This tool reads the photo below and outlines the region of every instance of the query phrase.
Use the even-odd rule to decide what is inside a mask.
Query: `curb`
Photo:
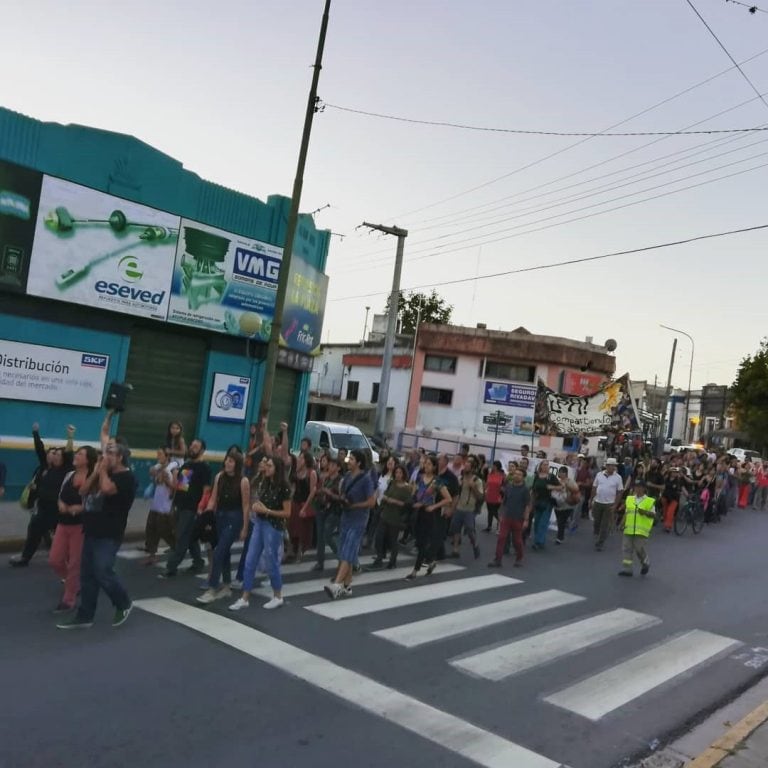
[[[23,549],[25,542],[25,537],[11,538],[0,539],[0,554],[14,554],[18,553]],[[126,530],[122,541],[129,543],[139,541],[144,538],[144,529]]]
[[[684,768],[714,768],[718,765],[727,757],[759,727],[768,720],[768,701],[756,708],[714,742],[701,754],[686,764]]]

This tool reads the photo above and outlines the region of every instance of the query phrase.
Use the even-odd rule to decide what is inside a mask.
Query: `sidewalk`
[[[17,501],[0,501],[0,553],[15,553],[21,550],[25,538],[30,515],[29,511],[22,509]],[[129,515],[125,538],[130,541],[140,540],[143,535],[147,515],[149,508],[149,501],[142,498],[136,498]]]
[[[727,734],[716,741],[702,754],[687,764],[686,768],[765,768],[768,764],[768,702],[765,702],[732,728]]]

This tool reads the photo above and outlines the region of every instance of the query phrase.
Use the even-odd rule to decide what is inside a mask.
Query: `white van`
[[[311,440],[312,452],[317,455],[326,450],[330,456],[334,458],[338,455],[339,448],[345,448],[348,452],[355,449],[368,449],[372,451],[373,461],[379,463],[379,454],[372,447],[366,437],[358,427],[349,424],[330,422],[308,421],[305,426],[302,436]]]

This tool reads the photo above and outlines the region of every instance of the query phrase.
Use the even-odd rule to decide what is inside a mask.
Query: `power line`
[[[669,137],[659,137],[632,149],[620,153],[576,171],[564,175],[551,180],[483,204],[421,221],[420,223],[427,224],[445,219],[449,220],[429,228],[452,226],[458,221],[472,220],[477,215],[483,215],[482,209],[507,200],[512,200],[530,192],[536,191],[561,181],[567,180],[647,148],[659,142],[667,141]],[[745,138],[745,134],[717,138],[649,160],[576,183],[569,186],[577,186],[613,176],[624,171],[652,164],[679,155],[684,155],[702,147],[741,141]],[[688,125],[686,128],[696,126],[740,108],[757,100],[755,96],[740,103]],[[346,254],[345,259],[359,263],[360,257],[376,256],[388,252],[378,249],[358,254]],[[539,197],[555,194],[558,190],[540,193]],[[518,203],[508,203],[507,205],[490,208],[487,212],[512,205]],[[413,245],[418,245],[423,241],[418,241]],[[470,215],[462,217],[465,212]]]
[[[768,130],[766,127],[731,128],[725,129],[691,130],[659,131],[609,132],[563,131],[550,131],[526,129],[516,129],[478,126],[442,121],[418,119],[373,112],[363,110],[324,103],[325,108],[376,118],[413,124],[461,129],[474,131],[504,133],[518,135],[553,136],[562,137],[631,137],[703,135],[745,133],[764,131]]]
[[[753,4],[748,3],[740,2],[740,0],[726,0],[726,2],[730,2],[737,5],[747,8],[750,13],[754,15],[758,12],[764,13],[768,13],[767,11]]]
[[[694,5],[692,0],[686,0],[687,3],[697,16],[739,72],[752,89],[758,96],[764,105],[768,108],[768,103],[760,93],[756,87],[722,42]]]
[[[718,177],[624,204],[581,216],[574,217],[541,227],[537,227],[489,241],[485,240],[479,243],[473,241],[521,229],[587,210],[675,184],[765,156],[767,152],[761,152],[734,162],[728,163],[693,174],[615,197],[610,199],[577,208],[492,232],[473,236],[467,239],[450,242],[418,249],[409,253],[407,263],[418,261],[464,250],[481,245],[486,245],[583,220],[657,199],[669,195],[699,187],[764,167],[764,164],[730,174],[725,174]],[[377,262],[385,263],[386,259],[379,259],[356,265],[352,268],[340,271],[344,274],[369,269]],[[533,215],[557,205],[552,205],[513,216],[495,223],[501,223]],[[462,248],[444,249],[464,244],[469,244]],[[449,237],[462,234],[462,231],[441,237]],[[443,238],[432,238],[432,242]],[[587,198],[594,195],[590,194],[583,197]],[[471,231],[468,227],[463,232]],[[431,242],[427,240],[419,244]]]
[[[480,190],[556,157],[571,150],[593,139],[588,137],[580,139],[574,143],[546,155],[502,175],[485,182],[424,206],[404,212],[393,218],[403,218],[435,207]],[[609,131],[631,121],[712,81],[731,71],[734,67],[729,68],[687,88],[607,127],[604,131]],[[741,64],[745,64],[768,53],[768,48],[742,61]]]
[[[442,286],[446,286],[482,280],[504,277],[511,275],[539,271],[577,264],[597,261],[620,256],[632,255],[670,247],[674,247],[700,241],[768,229],[768,223],[739,229],[690,237],[680,240],[608,253],[595,256],[572,259],[552,263],[519,268],[490,274],[437,282],[401,289],[401,292],[413,291]],[[335,298],[328,301],[344,301],[385,295],[386,291]]]

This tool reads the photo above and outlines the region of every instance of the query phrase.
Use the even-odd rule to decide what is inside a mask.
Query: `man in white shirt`
[[[590,500],[593,519],[593,529],[595,537],[595,549],[601,552],[614,523],[616,510],[623,496],[623,482],[616,470],[618,461],[614,458],[608,458],[605,463],[604,469],[596,475],[593,485]]]

